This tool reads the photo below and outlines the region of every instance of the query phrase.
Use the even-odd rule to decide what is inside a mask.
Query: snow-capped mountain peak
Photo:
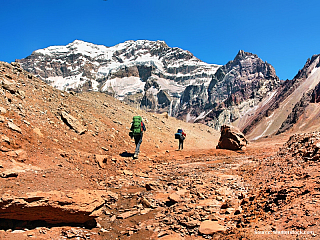
[[[176,47],[172,48],[167,45],[164,41],[159,41],[139,40],[135,41],[131,40],[109,47],[86,42],[80,40],[76,40],[64,46],[52,46],[38,50],[28,57],[19,61],[22,67],[32,73],[54,86],[62,90],[74,90],[78,91],[87,90],[92,90],[112,93],[116,97],[120,99],[129,98],[133,95],[142,93],[146,94],[150,88],[150,94],[157,99],[156,95],[161,91],[165,91],[170,95],[160,94],[171,98],[164,104],[167,108],[167,103],[173,101],[179,101],[180,94],[184,91],[185,87],[191,84],[203,84],[208,85],[213,75],[219,67],[219,65],[204,63],[188,51]],[[152,90],[154,86],[156,90]]]

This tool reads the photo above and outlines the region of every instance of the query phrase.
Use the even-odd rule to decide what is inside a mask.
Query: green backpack
[[[134,116],[133,118],[132,127],[131,125],[131,130],[134,136],[135,135],[140,135],[142,131],[141,128],[142,117],[140,116]]]

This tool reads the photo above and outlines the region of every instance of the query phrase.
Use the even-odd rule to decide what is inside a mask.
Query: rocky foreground
[[[55,90],[14,64],[0,63],[0,143],[0,195],[0,239],[186,239],[318,239],[319,199],[319,132],[269,138],[249,143],[245,150],[232,151],[223,149],[215,149],[219,139],[219,133],[201,124],[188,124],[166,116],[143,112],[100,93],[72,94]],[[132,160],[134,145],[128,134],[132,115],[143,115],[147,128],[138,160]],[[184,151],[177,151],[178,143],[174,141],[174,134],[177,128],[183,128],[187,134]]]

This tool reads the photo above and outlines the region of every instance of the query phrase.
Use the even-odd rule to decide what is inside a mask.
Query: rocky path
[[[218,149],[173,151],[162,151],[154,155],[144,153],[136,160],[126,157],[114,159],[116,167],[113,174],[92,175],[91,186],[86,190],[69,192],[65,190],[67,198],[63,194],[56,199],[52,196],[58,193],[46,192],[37,192],[37,196],[30,196],[21,200],[31,203],[38,201],[52,202],[51,207],[60,204],[60,208],[79,212],[82,197],[87,199],[82,202],[88,204],[88,195],[92,201],[92,213],[84,213],[88,219],[94,217],[96,224],[91,225],[53,224],[51,226],[21,221],[13,223],[17,226],[13,229],[0,230],[1,239],[113,239],[136,240],[140,239],[185,240],[216,239],[293,239],[317,239],[318,204],[318,169],[311,166],[317,166],[318,153],[312,156],[312,163],[293,158],[290,154],[299,155],[308,160],[318,147],[319,135],[315,136],[297,136],[283,146],[283,139],[261,141],[249,144],[245,151],[233,151]],[[290,176],[303,176],[288,182],[287,171],[293,172]],[[310,176],[299,173],[309,171]],[[277,231],[277,234],[265,235]],[[116,162],[124,162],[118,166]],[[103,167],[99,172],[106,171]],[[48,172],[46,177],[52,176]],[[10,197],[6,195],[8,202]],[[288,152],[287,148],[293,150]]]
[[[205,150],[207,151],[169,152],[163,156],[155,156],[147,160],[143,158],[130,169],[122,169],[122,175],[109,180],[109,188],[119,194],[119,201],[105,210],[105,215],[100,218],[102,231],[101,235],[108,239],[197,239],[210,238],[214,232],[216,237],[225,236],[231,228],[238,227],[242,211],[241,204],[243,199],[247,197],[247,185],[238,174],[238,166],[251,165],[257,160],[249,152],[234,152],[226,150]],[[143,164],[144,160],[153,162],[153,164]]]
[[[26,227],[20,230],[8,231],[3,236],[8,239],[35,237],[45,239],[56,236],[59,230],[61,239],[77,238],[82,239],[155,239],[159,238],[168,239],[175,236],[179,239],[196,239],[209,238],[216,231],[223,235],[227,232],[228,228],[237,226],[238,216],[241,212],[241,200],[247,195],[247,188],[241,177],[237,173],[238,167],[255,161],[254,157],[245,152],[234,152],[226,150],[219,150],[185,151],[168,151],[164,154],[160,154],[149,157],[143,156],[133,162],[129,157],[129,167],[122,167],[118,170],[118,174],[113,175],[104,180],[98,191],[105,190],[114,194],[112,201],[106,201],[103,207],[99,210],[96,227],[90,230],[79,227],[56,227],[48,228],[39,226],[30,230]],[[43,198],[47,197],[52,193],[47,193]],[[89,195],[94,196],[92,191]],[[67,205],[72,204],[68,201]]]

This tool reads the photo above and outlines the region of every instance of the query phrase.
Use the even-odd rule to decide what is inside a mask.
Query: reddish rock
[[[139,211],[135,210],[136,211],[131,211],[125,212],[117,216],[117,218],[121,219],[125,219],[135,215],[139,213]]]
[[[40,191],[27,193],[21,196],[15,196],[6,194],[1,197],[0,204],[0,214],[2,219],[12,219],[28,221],[33,221],[40,220],[45,221],[50,224],[67,223],[84,223],[94,219],[95,217],[95,211],[99,210],[106,202],[115,201],[117,196],[113,193],[100,190],[84,190],[76,189],[78,190],[62,192],[60,191],[42,192]]]
[[[219,224],[218,223],[217,221],[205,220],[207,221],[203,221],[200,225],[199,232],[202,233],[200,234],[211,235],[217,232],[223,232],[227,229],[225,227]]]
[[[246,146],[248,142],[244,136],[243,133],[239,132],[241,131],[235,127],[226,125],[222,125],[224,126],[221,126],[221,135],[217,146],[215,147],[220,149],[239,150],[245,150],[245,146]]]
[[[95,159],[98,164],[100,168],[106,168],[107,166],[107,157],[109,156],[105,155],[95,155]]]
[[[181,197],[178,193],[174,192],[175,193],[170,194],[168,198],[169,198],[170,201],[177,203],[177,202],[181,202],[182,201]]]
[[[167,235],[163,237],[159,238],[162,240],[183,240],[184,238],[180,236],[182,235],[175,233],[173,234]]]
[[[61,115],[61,119],[71,128],[75,130],[78,134],[82,134],[88,130],[79,122],[79,120],[64,111],[63,111],[59,114]]]

